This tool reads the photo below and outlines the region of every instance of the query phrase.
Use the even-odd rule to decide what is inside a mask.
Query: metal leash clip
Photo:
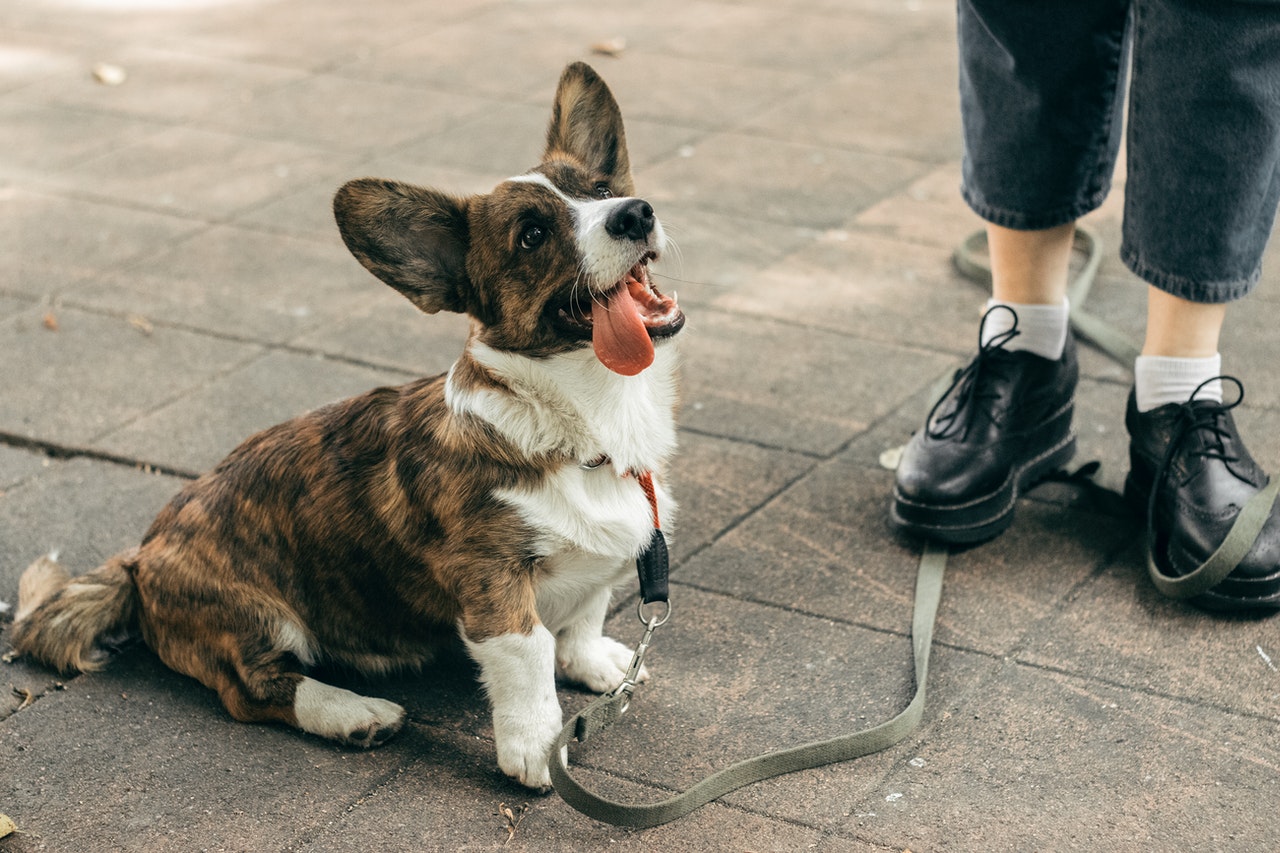
[[[646,616],[645,609],[648,603],[641,601],[636,610],[640,620],[646,627],[644,634],[634,650],[632,658],[622,682],[608,695],[615,698],[621,696],[625,696],[617,714],[625,713],[629,706],[629,700],[637,685],[644,658],[650,646],[654,631],[669,620],[672,608],[668,601],[651,602],[661,604],[665,608],[660,615]]]

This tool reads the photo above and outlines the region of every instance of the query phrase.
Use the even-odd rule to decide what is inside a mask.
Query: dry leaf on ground
[[[618,57],[626,48],[626,38],[616,37],[598,42],[591,45],[591,50],[597,54],[613,57]]]

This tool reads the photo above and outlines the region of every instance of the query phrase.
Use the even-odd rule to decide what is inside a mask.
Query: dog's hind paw
[[[602,636],[565,650],[565,656],[560,662],[560,671],[565,679],[578,683],[593,691],[601,693],[613,690],[624,680],[633,656],[633,650],[613,639]],[[637,682],[647,681],[649,676],[647,669],[642,666],[638,674]]]

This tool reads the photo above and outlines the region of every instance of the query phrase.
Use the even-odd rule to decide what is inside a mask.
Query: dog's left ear
[[[466,258],[469,245],[468,201],[433,190],[399,182],[367,178],[349,182],[339,189],[333,200],[333,210],[342,238],[354,256],[373,274],[396,289],[424,312],[465,312],[467,287]]]
[[[547,144],[544,160],[557,155],[567,155],[577,160],[589,169],[607,177],[616,195],[632,195],[634,191],[621,112],[607,85],[589,65],[578,61],[566,67],[560,79],[547,136]]]

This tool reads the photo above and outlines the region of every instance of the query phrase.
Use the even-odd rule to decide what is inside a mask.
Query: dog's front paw
[[[633,656],[633,650],[610,638],[601,636],[562,650],[564,656],[558,661],[562,676],[566,679],[580,684],[595,692],[603,693],[614,689],[624,680]],[[636,682],[647,682],[649,675],[647,669],[641,665]]]
[[[551,782],[548,767],[548,753],[561,727],[560,711],[557,703],[553,710],[545,708],[540,712],[532,708],[527,716],[518,720],[507,719],[504,724],[495,719],[495,737],[498,765],[503,772],[527,787],[542,792],[550,790]]]
[[[545,793],[551,789],[551,782],[548,768],[547,751],[550,747],[549,741],[545,749],[533,744],[507,744],[498,746],[497,755],[500,769],[506,774],[525,786],[536,791]]]

